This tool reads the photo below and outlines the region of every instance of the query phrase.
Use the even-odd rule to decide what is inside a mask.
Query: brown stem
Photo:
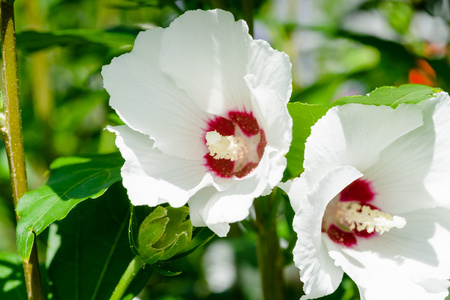
[[[27,183],[24,154],[23,145],[18,91],[17,59],[14,26],[14,8],[12,0],[9,2],[2,0],[0,8],[1,44],[3,63],[2,67],[3,85],[3,90],[5,114],[5,125],[2,134],[9,161],[10,173],[14,204],[16,206],[20,198],[27,190]],[[36,246],[34,244],[29,261],[23,263],[28,299],[32,299],[39,300],[44,299],[42,290]]]

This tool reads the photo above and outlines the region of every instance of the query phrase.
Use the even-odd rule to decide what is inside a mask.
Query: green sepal
[[[178,208],[157,206],[143,221],[140,225],[137,234],[130,231],[130,241],[134,252],[140,256],[141,260],[147,264],[153,264],[161,260],[166,260],[171,258],[184,250],[192,240],[192,224],[188,218],[189,214],[189,207],[184,207]],[[130,227],[136,229],[136,214],[132,219]]]

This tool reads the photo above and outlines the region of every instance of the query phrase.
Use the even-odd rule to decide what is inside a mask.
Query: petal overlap
[[[292,140],[292,120],[286,108],[291,92],[291,65],[286,54],[274,50],[264,41],[253,40],[244,21],[235,21],[231,13],[220,10],[186,12],[165,29],[157,28],[140,33],[131,52],[114,59],[111,64],[103,68],[104,85],[111,97],[110,103],[127,126],[108,128],[117,134],[116,143],[126,161],[122,171],[123,183],[133,204],[154,206],[165,203],[175,206],[190,205],[192,223],[197,226],[207,226],[221,236],[225,236],[229,229],[229,223],[240,221],[247,217],[254,198],[268,193],[281,180],[286,164],[285,156]]]
[[[279,185],[288,195],[295,211],[294,228],[299,237],[294,252],[294,259],[300,270],[301,279],[304,283],[305,299],[321,297],[331,293],[336,289],[340,281],[337,270],[347,273],[359,287],[361,299],[385,299],[387,295],[393,299],[444,299],[448,294],[450,271],[450,260],[447,254],[450,243],[450,224],[448,220],[450,200],[447,186],[450,181],[450,162],[448,158],[450,123],[450,98],[446,92],[440,92],[436,96],[416,104],[403,104],[394,109],[388,107],[352,104],[333,108],[313,126],[305,147],[304,173],[297,179]],[[348,178],[347,183],[343,182],[344,175],[330,176],[334,171],[349,168],[360,173],[360,177]],[[368,224],[358,229],[353,223]],[[366,228],[376,228],[369,233]],[[356,205],[350,212],[352,202]]]

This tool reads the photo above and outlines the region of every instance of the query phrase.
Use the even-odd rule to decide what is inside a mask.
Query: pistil
[[[373,208],[367,205],[362,205],[358,203],[338,202],[337,205],[336,216],[337,220],[340,224],[344,224],[348,226],[350,230],[356,229],[358,231],[366,230],[369,234],[375,231],[381,234],[395,227],[401,229],[406,225],[406,220],[402,217],[396,216],[392,216],[389,214]]]
[[[232,161],[235,161],[244,157],[248,151],[242,138],[233,136],[223,136],[214,130],[206,133],[205,137],[208,148],[212,157],[216,159],[228,159]]]

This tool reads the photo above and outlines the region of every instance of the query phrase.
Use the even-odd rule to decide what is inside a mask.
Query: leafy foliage
[[[126,197],[126,192],[120,183],[115,183],[103,196],[89,202],[82,203],[78,206],[63,220],[55,224],[57,229],[52,229],[49,239],[50,249],[49,273],[54,299],[74,300],[81,299],[109,299],[121,276],[134,256],[128,245],[128,236],[127,232],[129,216],[129,204]],[[127,294],[136,295],[146,283],[152,270],[147,268],[141,270],[133,283],[129,288]]]
[[[22,258],[26,260],[28,259],[34,239],[34,232],[38,235],[51,224],[66,217],[70,210],[79,203],[90,198],[96,198],[100,196],[114,183],[121,180],[120,173],[120,169],[123,164],[123,160],[119,154],[109,154],[111,155],[59,158],[51,166],[51,174],[46,184],[35,190],[27,192],[20,200],[17,206],[17,212],[20,217],[17,227],[17,243],[18,251]]]
[[[375,105],[386,105],[394,107],[398,106],[399,104],[418,103],[424,100],[434,97],[439,90],[425,85],[410,84],[408,85],[403,85],[399,87],[381,87],[364,96],[358,96],[344,97],[337,100],[333,105],[339,105],[351,103],[357,103]]]
[[[354,103],[396,106],[403,103],[416,103],[433,96],[438,89],[419,85],[392,87],[413,81],[407,76],[413,71],[418,72],[424,83],[449,90],[450,61],[448,57],[448,40],[442,40],[436,27],[416,23],[418,18],[426,16],[447,21],[437,5],[439,1],[314,1],[308,7],[295,0],[279,1],[253,0],[253,12],[243,6],[252,1],[230,0],[127,0],[103,1],[52,0],[48,1],[16,1],[16,23],[24,134],[30,187],[39,188],[26,194],[17,208],[21,217],[17,230],[18,249],[25,259],[36,232],[43,245],[48,245],[47,261],[54,290],[53,299],[103,299],[108,296],[133,254],[128,248],[126,222],[128,207],[125,193],[118,183],[123,160],[119,155],[83,156],[55,159],[60,156],[72,156],[81,153],[107,153],[115,150],[113,138],[103,127],[119,120],[108,105],[106,92],[102,90],[101,66],[110,62],[113,56],[130,50],[138,31],[155,26],[167,26],[173,18],[187,10],[222,8],[232,11],[238,19],[253,13],[256,21],[255,38],[267,39],[274,48],[289,54],[293,67],[293,96],[288,107],[294,121],[294,141],[287,156],[288,164],[284,180],[298,176],[302,171],[304,144],[310,133],[310,128],[331,106]],[[154,286],[142,299],[258,299],[254,235],[251,227],[233,226],[227,241],[234,249],[233,266],[239,275],[233,287],[223,292],[213,292],[206,283],[202,246],[215,236],[208,228],[193,228],[191,241],[179,254],[146,267],[136,278],[124,299],[131,299],[153,273]],[[9,175],[3,149],[0,160],[0,250],[14,251],[14,215],[10,197]],[[0,252],[0,299],[26,299],[19,256]],[[383,32],[361,31],[358,26],[348,24],[371,12],[382,17],[387,28]],[[291,227],[293,214],[286,199],[286,207],[279,210],[283,239],[288,240],[290,253],[297,238]],[[345,278],[338,290],[325,299],[357,299],[358,290],[349,278]],[[302,292],[297,271],[287,277],[287,299],[298,299]],[[133,208],[134,233],[152,210],[145,206]],[[433,28],[433,33],[420,37],[413,28]],[[47,170],[51,161],[50,179],[43,185],[43,170]],[[341,96],[367,93],[378,86],[391,86],[379,88],[365,96]],[[178,275],[167,280],[158,273],[168,276]],[[48,242],[45,229],[50,227]],[[364,22],[369,24],[370,20],[364,16]]]
[[[6,300],[27,300],[27,295],[25,285],[25,280],[23,275],[22,262],[21,258],[17,254],[4,252],[0,252],[0,287],[1,299]]]
[[[137,32],[119,32],[90,29],[69,29],[50,32],[24,31],[17,35],[17,45],[19,49],[29,52],[33,52],[56,46],[66,46],[72,44],[77,45],[89,43],[104,45],[108,47],[130,51],[134,42]]]
[[[288,175],[286,179],[296,177],[303,171],[303,164],[305,144],[307,138],[310,134],[312,125],[324,115],[328,109],[327,107],[318,105],[311,105],[298,102],[293,103],[288,103],[288,109],[290,114],[293,119],[293,141],[286,157],[288,162],[286,172]]]

